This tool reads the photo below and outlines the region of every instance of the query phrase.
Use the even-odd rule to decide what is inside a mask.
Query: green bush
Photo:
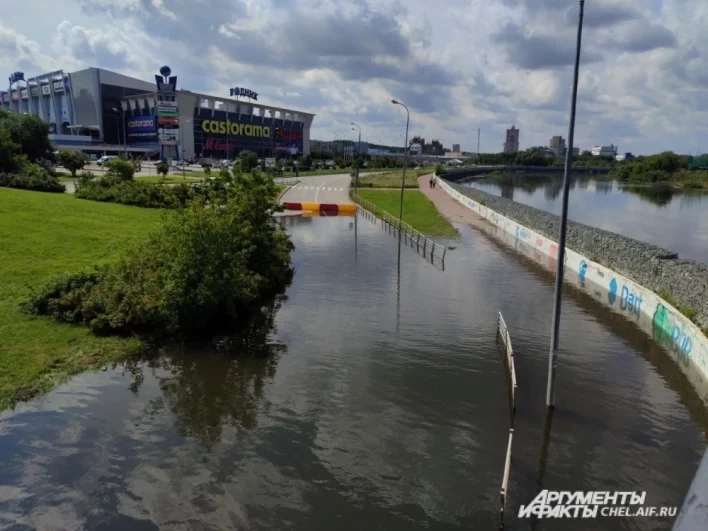
[[[293,245],[284,230],[270,213],[278,209],[275,186],[268,176],[245,176],[229,188],[229,199],[222,208],[206,208],[204,201],[194,201],[168,218],[162,229],[150,236],[148,240],[132,249],[119,263],[85,272],[55,278],[44,287],[32,293],[21,307],[30,314],[51,316],[60,321],[88,325],[95,334],[135,334],[146,337],[207,336],[229,332],[283,292],[292,279],[290,260]]]
[[[49,131],[49,124],[37,116],[31,114],[15,112],[11,112],[3,108],[0,108],[0,129],[8,131],[13,143],[17,145],[20,149],[20,153],[24,154],[31,163],[42,163],[47,159],[52,157],[53,147],[48,137]]]
[[[72,177],[75,177],[77,171],[82,169],[88,161],[88,156],[85,154],[77,151],[65,150],[60,150],[58,157],[58,163],[71,172]]]
[[[55,193],[65,193],[65,186],[59,182],[56,176],[49,173],[41,167],[35,164],[24,162],[21,167],[18,173],[0,173],[0,187],[4,187]]]
[[[134,176],[135,170],[134,164],[126,160],[120,159],[114,159],[105,163],[109,170],[105,173],[107,177],[115,177],[123,181],[132,181]]]
[[[180,208],[186,206],[188,202],[194,198],[195,194],[192,188],[185,184],[180,184],[173,186],[167,186],[131,180],[126,181],[116,176],[108,174],[101,179],[92,180],[91,173],[83,174],[77,185],[76,198],[105,202],[111,202],[148,208]]]
[[[249,172],[256,168],[258,164],[258,158],[256,154],[251,151],[245,150],[240,153],[238,158],[241,162],[241,172]]]
[[[435,174],[439,176],[445,174],[447,170],[446,169],[445,167],[440,164],[436,166],[435,170]]]
[[[0,129],[0,172],[14,173],[20,168],[20,161],[18,157],[20,150],[20,146],[13,141],[10,132],[5,129]]]
[[[163,175],[161,176],[166,177],[169,171],[169,167],[168,163],[164,161],[160,161],[156,166],[156,170],[158,174]]]

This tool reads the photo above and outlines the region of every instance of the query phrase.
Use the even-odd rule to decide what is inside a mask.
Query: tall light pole
[[[568,210],[568,204],[571,174],[576,107],[578,84],[584,5],[584,0],[580,0],[580,5],[574,73],[573,87],[572,91],[568,140],[568,147],[566,153],[564,173],[561,224],[559,239],[555,291],[552,333],[552,338],[549,355],[547,394],[547,405],[550,409],[555,406],[555,385],[557,362],[556,351],[558,347],[561,306],[565,256],[565,250]]]
[[[114,107],[113,106],[112,110],[117,113],[121,113],[121,117],[123,124],[123,134],[124,152],[126,159],[127,157],[127,144],[126,137],[125,122],[124,111],[121,105],[121,109],[120,111]],[[120,137],[119,131],[118,130],[118,134],[117,141]]]
[[[181,162],[182,162],[183,176],[183,182],[186,182],[185,167],[185,152],[183,140],[183,129],[182,124],[186,125],[192,122],[190,121],[192,120],[186,120],[180,124],[180,145],[182,153]]]
[[[353,122],[350,124],[358,128],[358,154],[360,158],[361,156],[361,127],[357,124]],[[357,164],[356,172],[355,191],[358,192],[359,176],[359,164]],[[354,130],[354,128],[351,129]]]
[[[402,222],[403,218],[403,203],[406,171],[408,151],[408,137],[409,119],[410,115],[408,107],[405,104],[394,99],[391,102],[396,105],[401,105],[406,109],[407,115],[406,128],[404,146],[404,153],[403,174],[402,179],[400,201],[399,218]]]

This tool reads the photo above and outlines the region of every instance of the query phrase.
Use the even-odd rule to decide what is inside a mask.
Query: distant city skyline
[[[425,138],[435,138],[448,147],[463,138],[476,138],[477,128],[482,130],[481,152],[499,152],[506,128],[515,123],[523,132],[519,149],[546,144],[553,131],[567,131],[578,3],[546,0],[509,0],[493,2],[450,0],[443,9],[431,9],[425,0],[394,1],[298,0],[285,1],[204,0],[189,2],[173,0],[77,0],[61,2],[43,2],[40,17],[35,2],[13,2],[0,22],[0,73],[23,71],[30,76],[61,69],[72,72],[92,65],[147,80],[165,63],[179,76],[179,88],[228,97],[230,87],[239,86],[255,90],[263,104],[314,112],[312,138],[328,139],[352,121],[362,125],[362,137],[395,146],[405,126],[405,117],[389,103],[396,98],[410,107],[411,128]],[[575,143],[586,148],[611,142],[639,155],[671,150],[681,153],[708,151],[708,108],[704,105],[708,44],[703,28],[708,25],[708,6],[704,0],[660,0],[647,8],[647,0],[595,0],[586,3]],[[261,39],[262,35],[288,35],[287,48],[277,39]]]

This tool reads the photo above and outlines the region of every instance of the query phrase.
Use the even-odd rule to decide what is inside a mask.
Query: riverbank
[[[359,180],[359,188],[395,188],[400,189],[403,182],[403,174],[402,170],[398,170],[372,175],[360,175]],[[405,188],[419,188],[418,178],[423,175],[430,175],[434,172],[434,167],[428,167],[416,170],[409,168],[406,172]],[[352,176],[351,187],[354,189],[356,178]]]
[[[415,229],[428,236],[447,238],[454,238],[458,237],[457,231],[437,209],[433,203],[419,190],[404,190],[403,220]],[[377,209],[386,211],[398,218],[400,207],[400,190],[374,190],[360,189],[359,194],[362,198],[374,204]]]
[[[679,260],[675,253],[619,235],[570,221],[568,225],[568,235],[565,260],[566,280],[635,324],[665,349],[679,366],[703,401],[708,405],[708,343],[706,325],[707,305],[705,297],[708,286],[708,268],[704,264],[686,260]],[[514,238],[514,248],[525,254],[532,253],[536,261],[546,256],[554,270],[558,252],[558,245],[553,235],[558,233],[560,222],[558,217],[539,210],[476,190],[441,181],[441,186],[456,200],[477,213],[505,236]]]
[[[708,329],[708,265],[691,260],[681,260],[674,252],[608,231],[572,221],[568,221],[567,247],[631,279],[658,294],[670,294],[676,307],[687,317],[704,329]],[[531,229],[552,240],[558,237],[560,221],[558,216],[505,198],[496,196],[477,189],[451,184],[453,189],[478,203]]]
[[[14,400],[27,398],[51,387],[53,382],[80,371],[131,355],[141,348],[140,342],[133,339],[94,336],[86,327],[59,324],[49,319],[31,317],[20,311],[19,305],[28,295],[28,286],[39,287],[54,275],[72,272],[115,260],[132,243],[145,238],[149,232],[160,225],[165,211],[80,200],[65,194],[52,194],[0,188],[0,222],[3,228],[2,251],[3,260],[0,264],[0,410],[12,404]]]

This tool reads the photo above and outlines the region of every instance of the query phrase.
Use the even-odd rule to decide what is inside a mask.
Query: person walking
[[[429,188],[433,189],[433,178],[432,175],[429,181]]]

